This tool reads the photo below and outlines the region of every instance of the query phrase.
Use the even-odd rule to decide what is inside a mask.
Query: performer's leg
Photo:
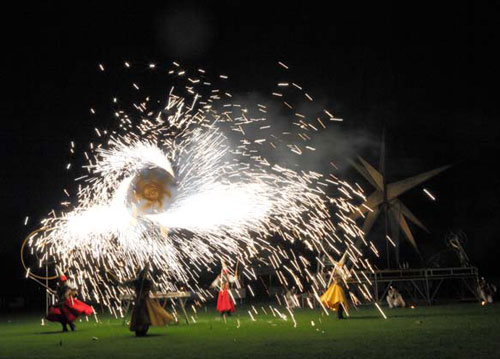
[[[63,332],[67,332],[68,330],[67,326],[67,322],[65,318],[64,317],[61,321],[62,329]]]
[[[75,331],[76,327],[74,323],[73,322],[69,322],[69,325],[71,329],[71,331]]]
[[[62,326],[62,331],[67,333],[68,329],[67,327],[68,321],[63,311],[61,306],[61,311],[60,322]]]
[[[148,324],[145,324],[138,326],[136,330],[135,331],[135,335],[138,337],[142,337],[146,336],[147,331],[148,333],[149,326]]]
[[[340,304],[338,305],[337,314],[337,318],[340,319],[344,319],[343,314],[343,308],[342,304]]]

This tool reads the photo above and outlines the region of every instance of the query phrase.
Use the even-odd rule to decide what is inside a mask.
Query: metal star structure
[[[376,169],[361,157],[358,156],[359,162],[352,161],[351,163],[356,170],[376,189],[358,209],[357,213],[354,214],[350,217],[355,220],[364,215],[365,219],[362,229],[365,235],[369,232],[385,205],[387,216],[391,216],[396,229],[401,229],[405,235],[407,239],[418,252],[417,244],[408,224],[408,220],[421,228],[427,232],[429,232],[425,226],[402,202],[398,197],[404,193],[442,172],[450,167],[450,165],[440,167],[406,179],[392,183],[386,184],[384,174],[384,159],[382,158],[380,171]]]

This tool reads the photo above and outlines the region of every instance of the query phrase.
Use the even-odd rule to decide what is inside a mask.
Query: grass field
[[[400,359],[425,358],[500,358],[500,305],[482,306],[476,303],[385,310],[389,318],[385,321],[373,306],[362,308],[346,320],[337,320],[333,314],[327,317],[318,310],[295,310],[295,317],[298,325],[295,329],[291,320],[284,321],[269,315],[259,314],[253,322],[244,307],[238,307],[238,315],[229,318],[226,325],[214,311],[197,313],[197,322],[188,326],[184,323],[167,327],[152,327],[147,338],[136,338],[120,320],[103,316],[98,324],[93,320],[77,322],[77,332],[60,333],[60,325],[52,323],[41,326],[41,315],[31,315],[1,316],[0,321],[0,358],[219,358],[396,358]]]

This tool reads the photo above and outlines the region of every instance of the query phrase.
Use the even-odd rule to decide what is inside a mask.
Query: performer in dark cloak
[[[68,332],[68,324],[73,332],[76,328],[74,321],[81,315],[90,315],[94,312],[92,307],[82,302],[76,298],[77,292],[76,287],[68,281],[66,275],[61,275],[58,281],[56,291],[57,301],[55,305],[50,307],[47,317],[47,320],[61,323],[63,332]]]
[[[143,268],[138,275],[136,279],[123,283],[133,287],[136,295],[135,302],[130,323],[130,330],[135,332],[136,336],[140,337],[145,336],[150,326],[163,326],[174,320],[174,317],[165,310],[157,301],[150,297],[150,294],[153,288],[153,283],[149,277],[149,273],[147,268]]]

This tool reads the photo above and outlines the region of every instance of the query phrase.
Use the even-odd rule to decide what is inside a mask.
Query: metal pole
[[[385,221],[384,219],[385,237],[386,247],[387,265],[387,269],[391,268],[390,267],[390,254],[389,243],[387,238],[388,234],[388,214],[389,206],[387,194],[387,189],[386,166],[386,160],[385,137],[385,119],[383,123],[383,128],[381,144],[380,161],[379,166],[380,172],[382,176],[383,186],[383,197],[384,215]]]
[[[426,294],[428,305],[431,305],[430,292],[429,282],[427,269],[425,269],[425,286]]]
[[[46,257],[45,269],[45,273],[46,281],[45,279],[46,285],[46,316],[48,316],[49,306],[49,292],[47,288],[48,288],[48,266],[47,259]]]
[[[387,198],[385,188],[385,182],[384,185],[384,205],[385,229],[385,237],[386,247],[387,265],[387,269],[390,269],[390,255],[389,242],[387,238],[388,236],[388,206],[386,200]]]

